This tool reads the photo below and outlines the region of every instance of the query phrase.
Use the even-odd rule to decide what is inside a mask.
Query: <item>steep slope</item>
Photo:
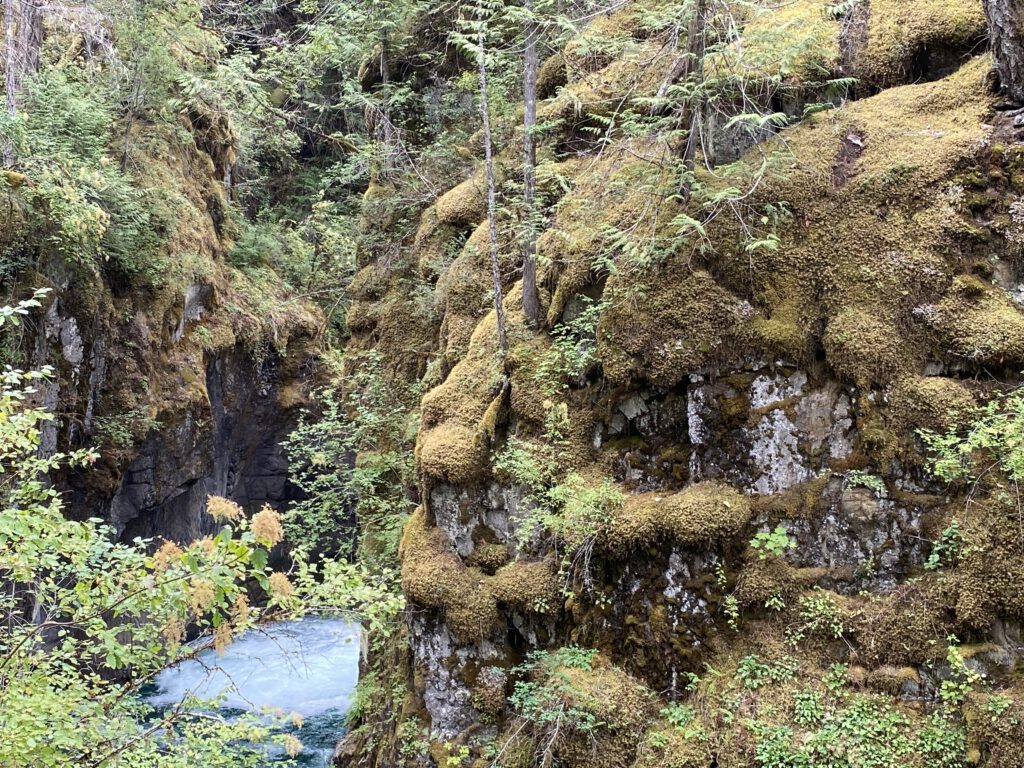
[[[394,660],[408,691],[391,703],[395,729],[375,759],[414,762],[426,742],[432,759],[511,764],[716,766],[777,765],[819,739],[856,751],[860,715],[891,726],[872,756],[917,765],[1018,765],[1007,745],[1019,735],[1019,694],[1011,677],[1020,656],[1021,607],[1013,592],[1022,542],[999,488],[980,488],[970,514],[928,472],[917,430],[955,428],[994,393],[1016,383],[1024,360],[1020,206],[1024,137],[993,106],[987,57],[963,59],[985,34],[980,4],[874,2],[841,20],[824,15],[821,3],[795,3],[788,23],[835,40],[812,68],[859,75],[863,98],[810,117],[747,152],[738,168],[770,168],[741,205],[680,236],[678,214],[701,215],[680,198],[663,143],[621,136],[607,146],[585,140],[585,122],[657,88],[672,60],[625,9],[595,23],[623,37],[618,56],[557,74],[539,111],[563,119],[545,147],[547,227],[539,242],[547,333],[534,333],[523,322],[515,243],[501,243],[511,350],[503,365],[489,295],[481,172],[437,198],[388,270],[371,263],[357,277],[349,319],[357,344],[379,348],[398,374],[424,377],[417,449],[421,506],[406,528],[402,549],[410,650]],[[953,701],[964,719],[935,721],[944,680],[961,680],[981,669],[998,682],[1001,712],[987,721],[985,695]],[[940,570],[924,567],[954,518],[971,554]],[[433,285],[432,313],[412,302],[408,284]],[[801,700],[827,707],[832,733],[799,709]],[[502,177],[516,178],[514,140],[500,154]],[[710,168],[697,174],[710,188],[736,183]],[[771,240],[767,247],[750,247],[751,231]],[[644,251],[623,230],[657,246]]]

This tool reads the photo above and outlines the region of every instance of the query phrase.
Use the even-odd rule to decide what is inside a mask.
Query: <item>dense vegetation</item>
[[[1019,679],[1024,553],[1019,486],[1024,472],[1024,143],[1020,123],[1021,18],[1004,1],[704,0],[437,3],[430,0],[99,0],[83,5],[8,0],[4,5],[6,105],[0,124],[7,210],[0,214],[0,345],[6,366],[0,402],[0,766],[260,766],[266,741],[300,753],[293,724],[214,718],[199,700],[154,713],[137,696],[158,671],[263,623],[313,612],[345,613],[364,624],[367,651],[339,762],[354,765],[735,768],[1007,767],[1024,765],[1024,694]],[[271,442],[289,468],[275,497],[262,504],[237,465]],[[237,432],[271,438],[228,446]]]

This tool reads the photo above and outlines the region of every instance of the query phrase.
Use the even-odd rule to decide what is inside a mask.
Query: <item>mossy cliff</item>
[[[125,162],[138,170],[134,193],[154,198],[145,248],[112,257],[70,259],[55,238],[25,237],[26,219],[50,214],[24,193],[36,183],[31,177],[6,191],[10,202],[1,227],[5,259],[34,266],[7,279],[3,287],[13,297],[37,287],[50,288],[38,321],[5,354],[10,363],[55,367],[55,377],[42,385],[40,397],[61,416],[46,428],[44,450],[89,446],[98,450],[99,463],[64,480],[74,491],[68,502],[74,515],[105,518],[124,536],[162,536],[188,541],[206,532],[203,511],[207,494],[225,495],[250,505],[288,501],[286,460],[278,443],[292,428],[296,408],[305,401],[324,321],[318,308],[291,295],[272,272],[241,272],[225,258],[239,233],[222,164],[232,164],[234,138],[228,126],[199,128],[187,121],[175,131],[151,126],[135,144]]]
[[[1021,702],[1020,536],[996,487],[979,488],[970,511],[929,473],[917,430],[957,427],[994,393],[1015,384],[1024,361],[1020,200],[1024,193],[1024,136],[995,107],[988,56],[972,55],[985,33],[981,3],[875,1],[837,19],[820,2],[786,4],[784,32],[823,41],[777,71],[766,55],[762,73],[817,87],[823,73],[857,76],[856,97],[760,140],[738,163],[769,168],[743,205],[777,219],[713,216],[702,231],[678,235],[679,213],[699,214],[675,186],[663,144],[630,136],[603,146],[585,136],[620,105],[652,95],[663,81],[644,68],[670,64],[660,31],[641,27],[633,3],[601,19],[542,68],[543,116],[561,121],[545,138],[541,177],[547,226],[538,239],[543,330],[530,329],[523,316],[515,242],[506,235],[498,245],[510,350],[502,362],[493,310],[480,167],[424,208],[386,269],[369,262],[360,274],[349,315],[355,345],[380,349],[395,376],[418,378],[424,385],[417,448],[420,508],[407,525],[402,547],[404,589],[411,604],[408,647],[398,665],[408,686],[402,723],[387,733],[378,761],[539,764],[703,767],[769,765],[769,750],[811,741],[825,714],[806,715],[809,700],[853,733],[867,713],[892,725],[887,738],[909,766],[939,764],[935,715],[944,681],[984,669],[1001,715],[986,720],[981,699],[958,700],[957,726],[967,729],[962,760],[990,766],[1022,764],[1008,743],[1021,737],[1019,720],[1000,718]],[[531,452],[558,465],[546,487],[577,489],[569,502],[509,466]],[[531,651],[571,653],[580,646],[600,651],[588,669],[539,666]],[[967,548],[955,563],[925,567],[954,517]],[[524,690],[575,718],[571,725],[531,715]],[[518,145],[505,134],[498,158],[502,180],[516,179]],[[540,513],[556,505],[580,525],[552,537]],[[565,347],[565,332],[587,307],[596,306],[596,322]],[[571,506],[599,488],[608,505],[590,517]],[[751,46],[779,42],[755,18],[746,32]],[[770,247],[749,248],[749,230],[773,225]],[[637,252],[623,230],[672,247]],[[587,35],[617,39],[613,55],[596,55]],[[709,189],[724,183],[707,163],[696,175]],[[842,728],[833,741],[860,750]],[[409,285],[431,296],[413,306]]]

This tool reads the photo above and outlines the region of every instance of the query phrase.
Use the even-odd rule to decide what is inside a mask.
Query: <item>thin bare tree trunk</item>
[[[14,7],[15,0],[4,0],[5,90],[5,99],[7,115],[12,119],[16,116],[17,110],[16,98],[19,84],[18,79],[19,68],[18,64],[16,30]],[[6,139],[3,151],[4,166],[10,167],[14,164],[15,156],[14,150],[13,137]]]
[[[21,12],[18,22],[18,41],[20,64],[20,75],[22,84],[27,76],[33,76],[39,73],[41,51],[43,39],[43,17],[40,0],[20,0],[20,7]]]
[[[691,21],[689,36],[689,58],[692,63],[695,85],[697,89],[703,89],[704,71],[704,63],[706,47],[707,9],[707,0],[698,0],[694,17]],[[692,173],[695,166],[696,149],[700,141],[704,108],[704,95],[698,95],[693,103],[689,105],[689,128],[683,156],[684,165],[687,171]]]
[[[985,0],[985,7],[990,34],[992,51],[1001,82],[1002,89],[1011,100],[1024,105],[1024,4],[1019,0]]]
[[[524,0],[524,7],[527,14],[525,36],[523,89],[524,93],[524,169],[523,197],[525,224],[522,247],[523,255],[523,309],[528,323],[535,328],[539,326],[540,310],[537,286],[536,257],[536,212],[535,208],[536,188],[536,111],[538,60],[537,47],[538,26],[533,16],[533,0]]]
[[[496,193],[487,86],[486,52],[483,21],[481,18],[478,33],[479,61],[478,71],[480,87],[481,110],[483,129],[483,139],[485,155],[485,168],[487,188],[487,202],[490,254],[494,300],[500,349],[503,359],[507,357],[508,347],[498,255]]]

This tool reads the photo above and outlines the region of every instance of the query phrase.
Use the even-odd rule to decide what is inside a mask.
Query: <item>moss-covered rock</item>
[[[548,560],[534,562],[516,561],[499,568],[492,578],[488,580],[488,587],[498,601],[518,610],[546,614],[557,613],[561,603],[561,589],[562,583],[554,563]]]
[[[706,545],[733,537],[743,530],[751,518],[750,499],[732,487],[719,483],[707,482],[693,485],[677,493],[647,493],[630,496],[611,521],[604,544],[615,556],[623,556],[632,550],[665,541],[678,546],[691,546]]]
[[[705,271],[680,276],[652,275],[646,291],[634,284],[627,288],[621,280],[609,280],[608,291],[614,297],[612,307],[602,316],[599,328],[599,348],[606,376],[617,385],[643,378],[659,386],[670,387],[682,380],[688,373],[725,359],[736,359],[745,321],[750,317],[752,307],[720,285]]]
[[[931,78],[955,68],[986,35],[986,21],[981,0],[871,0],[868,13],[866,43],[856,56],[855,64],[857,75],[866,83],[876,88],[885,88],[915,79]]]
[[[501,623],[495,599],[485,587],[483,574],[464,565],[459,557],[449,548],[442,532],[428,524],[426,513],[421,509],[409,518],[403,533],[399,553],[402,563],[402,587],[405,594],[418,605],[440,611],[447,625],[460,642],[468,643],[493,634]]]

